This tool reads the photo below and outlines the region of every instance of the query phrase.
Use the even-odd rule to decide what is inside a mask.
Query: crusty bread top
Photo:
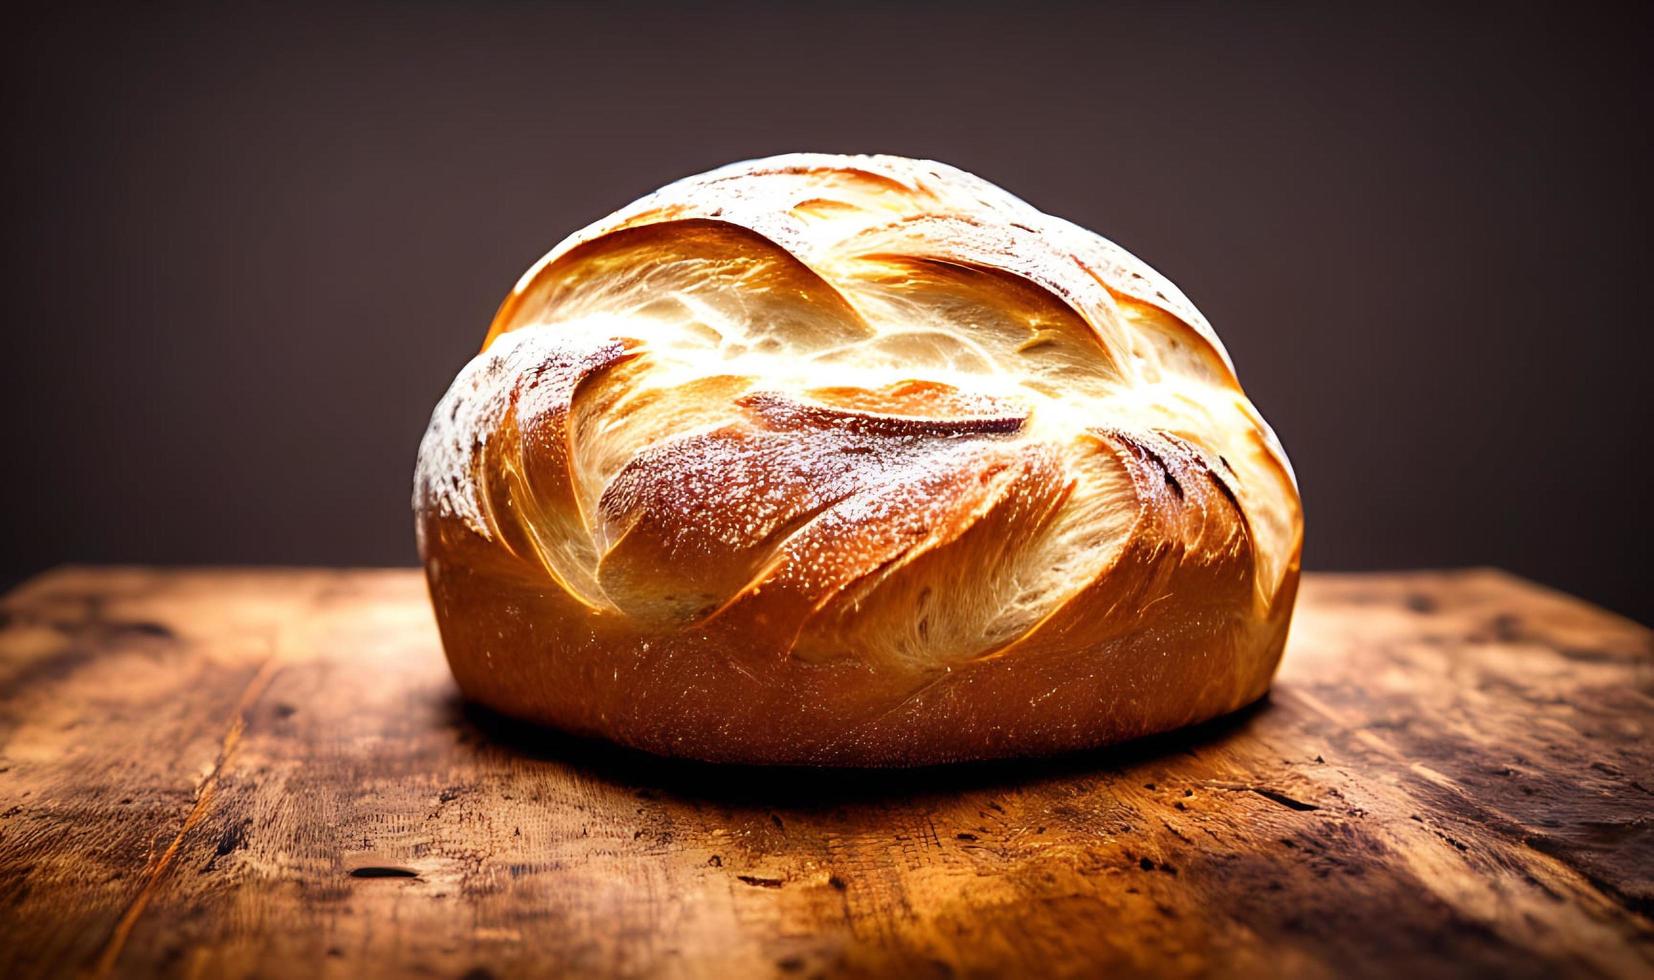
[[[1083,603],[1091,630],[1142,612],[1096,605],[1107,594],[1152,604],[1157,561],[1207,569],[1217,602],[1238,602],[1265,616],[1301,549],[1298,490],[1278,441],[1246,398],[1216,334],[1176,287],[1119,247],[948,165],[900,158],[795,154],[733,165],[672,184],[564,240],[522,278],[499,311],[483,348],[439,406],[421,450],[415,506],[451,518],[531,564],[597,615],[630,617],[641,631],[683,629],[716,617],[735,617],[803,659],[856,655],[930,665],[998,654],[1043,632],[1078,629],[1063,612]],[[1130,590],[1109,578],[1133,568]]]

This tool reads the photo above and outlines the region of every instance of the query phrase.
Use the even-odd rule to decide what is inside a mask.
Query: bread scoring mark
[[[1131,432],[1111,428],[1100,432],[1103,437],[1122,449],[1137,464],[1133,471],[1141,476],[1137,483],[1141,499],[1148,505],[1154,505],[1167,523],[1181,522],[1197,535],[1216,533],[1226,536],[1226,553],[1251,552],[1253,534],[1245,511],[1234,492],[1217,472],[1205,454],[1185,438],[1165,431]],[[1176,500],[1170,505],[1162,495],[1162,488]]]
[[[1019,430],[1026,421],[1026,414],[987,414],[974,416],[934,417],[884,414],[795,399],[777,392],[761,391],[737,398],[737,403],[768,429],[833,429],[884,436],[932,436],[1011,433]],[[1000,407],[986,400],[984,406]]]
[[[1135,636],[1151,618],[1162,621],[1175,603],[1194,621],[1219,616],[1241,623],[1260,597],[1256,589],[1257,554],[1247,517],[1197,448],[1173,433],[1134,432],[1098,427],[1081,438],[1090,453],[1069,453],[1070,464],[1085,457],[1106,464],[1103,471],[1119,478],[1096,481],[1107,486],[1103,495],[1124,522],[1113,524],[1113,546],[1090,572],[1043,606],[1041,615],[1007,642],[978,659],[994,659],[1032,648],[1100,650]],[[1213,676],[1207,683],[1219,687],[1226,678]]]
[[[1055,445],[1023,442],[1005,446],[1006,455],[969,473],[978,485],[977,493],[961,499],[923,539],[819,601],[792,644],[793,655],[816,662],[854,656],[924,668],[967,661],[1014,637],[1037,613],[1040,598],[1024,594],[1024,586],[1050,572],[1047,534],[1078,484]]]
[[[690,319],[709,313],[745,328],[754,347],[768,339],[792,353],[866,338],[874,331],[831,283],[785,246],[740,223],[702,217],[683,217],[620,228],[574,245],[521,282],[497,314],[487,342],[518,328],[580,319],[593,315]]]
[[[420,447],[415,476],[414,507],[457,518],[472,532],[486,539],[494,538],[497,525],[488,518],[478,468],[506,415],[534,417],[565,410],[577,384],[592,372],[629,357],[635,342],[610,336],[594,336],[586,332],[542,329],[505,336],[465,366],[437,405]]]
[[[571,412],[584,393],[611,370],[637,357],[638,341],[619,338],[588,353],[577,348],[557,353],[524,376],[512,393],[512,410],[500,427],[509,438],[496,439],[484,460],[481,490],[493,528],[518,554],[533,556],[560,587],[594,611],[608,606],[592,573],[597,551],[580,495],[578,457],[584,447],[574,444]]]
[[[878,388],[859,386],[825,386],[808,389],[803,395],[812,401],[841,408],[878,414],[928,418],[1001,417],[1026,415],[1027,407],[1018,402],[974,391],[969,391],[935,380],[906,379]]]
[[[1133,433],[1110,429],[1100,434],[1119,449],[1135,481],[1141,516],[1132,533],[1150,577],[1168,579],[1188,574],[1191,568],[1200,567],[1191,577],[1201,581],[1201,588],[1189,590],[1187,601],[1216,605],[1233,601],[1237,608],[1244,608],[1257,572],[1253,533],[1244,510],[1226,484],[1219,478],[1204,455],[1188,441],[1166,432]]]
[[[959,219],[919,216],[889,225],[867,229],[845,244],[854,260],[847,294],[875,321],[881,308],[889,316],[945,322],[991,352],[1003,367],[1022,371],[1061,370],[1084,377],[1092,394],[1105,394],[1107,385],[1129,379],[1128,345],[1115,326],[1114,304],[1108,292],[1090,278],[1069,276],[1067,282],[1050,276],[1048,245],[1031,236],[1005,234],[1006,230]]]

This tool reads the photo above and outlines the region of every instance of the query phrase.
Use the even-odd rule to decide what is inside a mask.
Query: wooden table
[[[1269,702],[1210,726],[1117,749],[1036,762],[888,773],[725,769],[662,761],[513,725],[462,706],[447,674],[421,580],[414,571],[65,569],[36,578],[4,599],[0,636],[0,974],[348,976],[412,973],[469,978],[549,973],[719,976],[1190,974],[1368,976],[1654,975],[1654,648],[1645,628],[1495,571],[1307,576],[1284,667]]]

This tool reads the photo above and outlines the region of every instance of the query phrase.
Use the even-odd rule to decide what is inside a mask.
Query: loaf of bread
[[[1116,245],[950,166],[914,159],[796,154],[733,165],[669,185],[566,239],[524,275],[500,309],[481,350],[438,405],[420,449],[414,497],[419,544],[446,653],[463,694],[500,712],[666,755],[746,763],[899,767],[1092,747],[1212,718],[1263,696],[1282,652],[1299,575],[1302,527],[1296,482],[1275,436],[1242,392],[1227,354],[1205,319],[1172,284]]]

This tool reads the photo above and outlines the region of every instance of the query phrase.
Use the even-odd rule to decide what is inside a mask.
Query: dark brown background
[[[670,179],[734,159],[794,149],[893,152],[948,160],[1120,241],[1179,282],[1222,332],[1253,399],[1276,426],[1299,471],[1308,511],[1308,566],[1327,569],[1495,563],[1654,621],[1643,564],[1649,529],[1650,70],[1650,15],[1582,4],[1447,11],[1400,7],[1054,6],[1022,2],[832,8],[402,4],[329,11],[59,9],[8,25],[4,47],[4,471],[0,528],[5,582],[61,561],[408,563],[414,559],[407,500],[414,450],[432,404],[479,341],[493,308],[523,268],[563,234]]]

